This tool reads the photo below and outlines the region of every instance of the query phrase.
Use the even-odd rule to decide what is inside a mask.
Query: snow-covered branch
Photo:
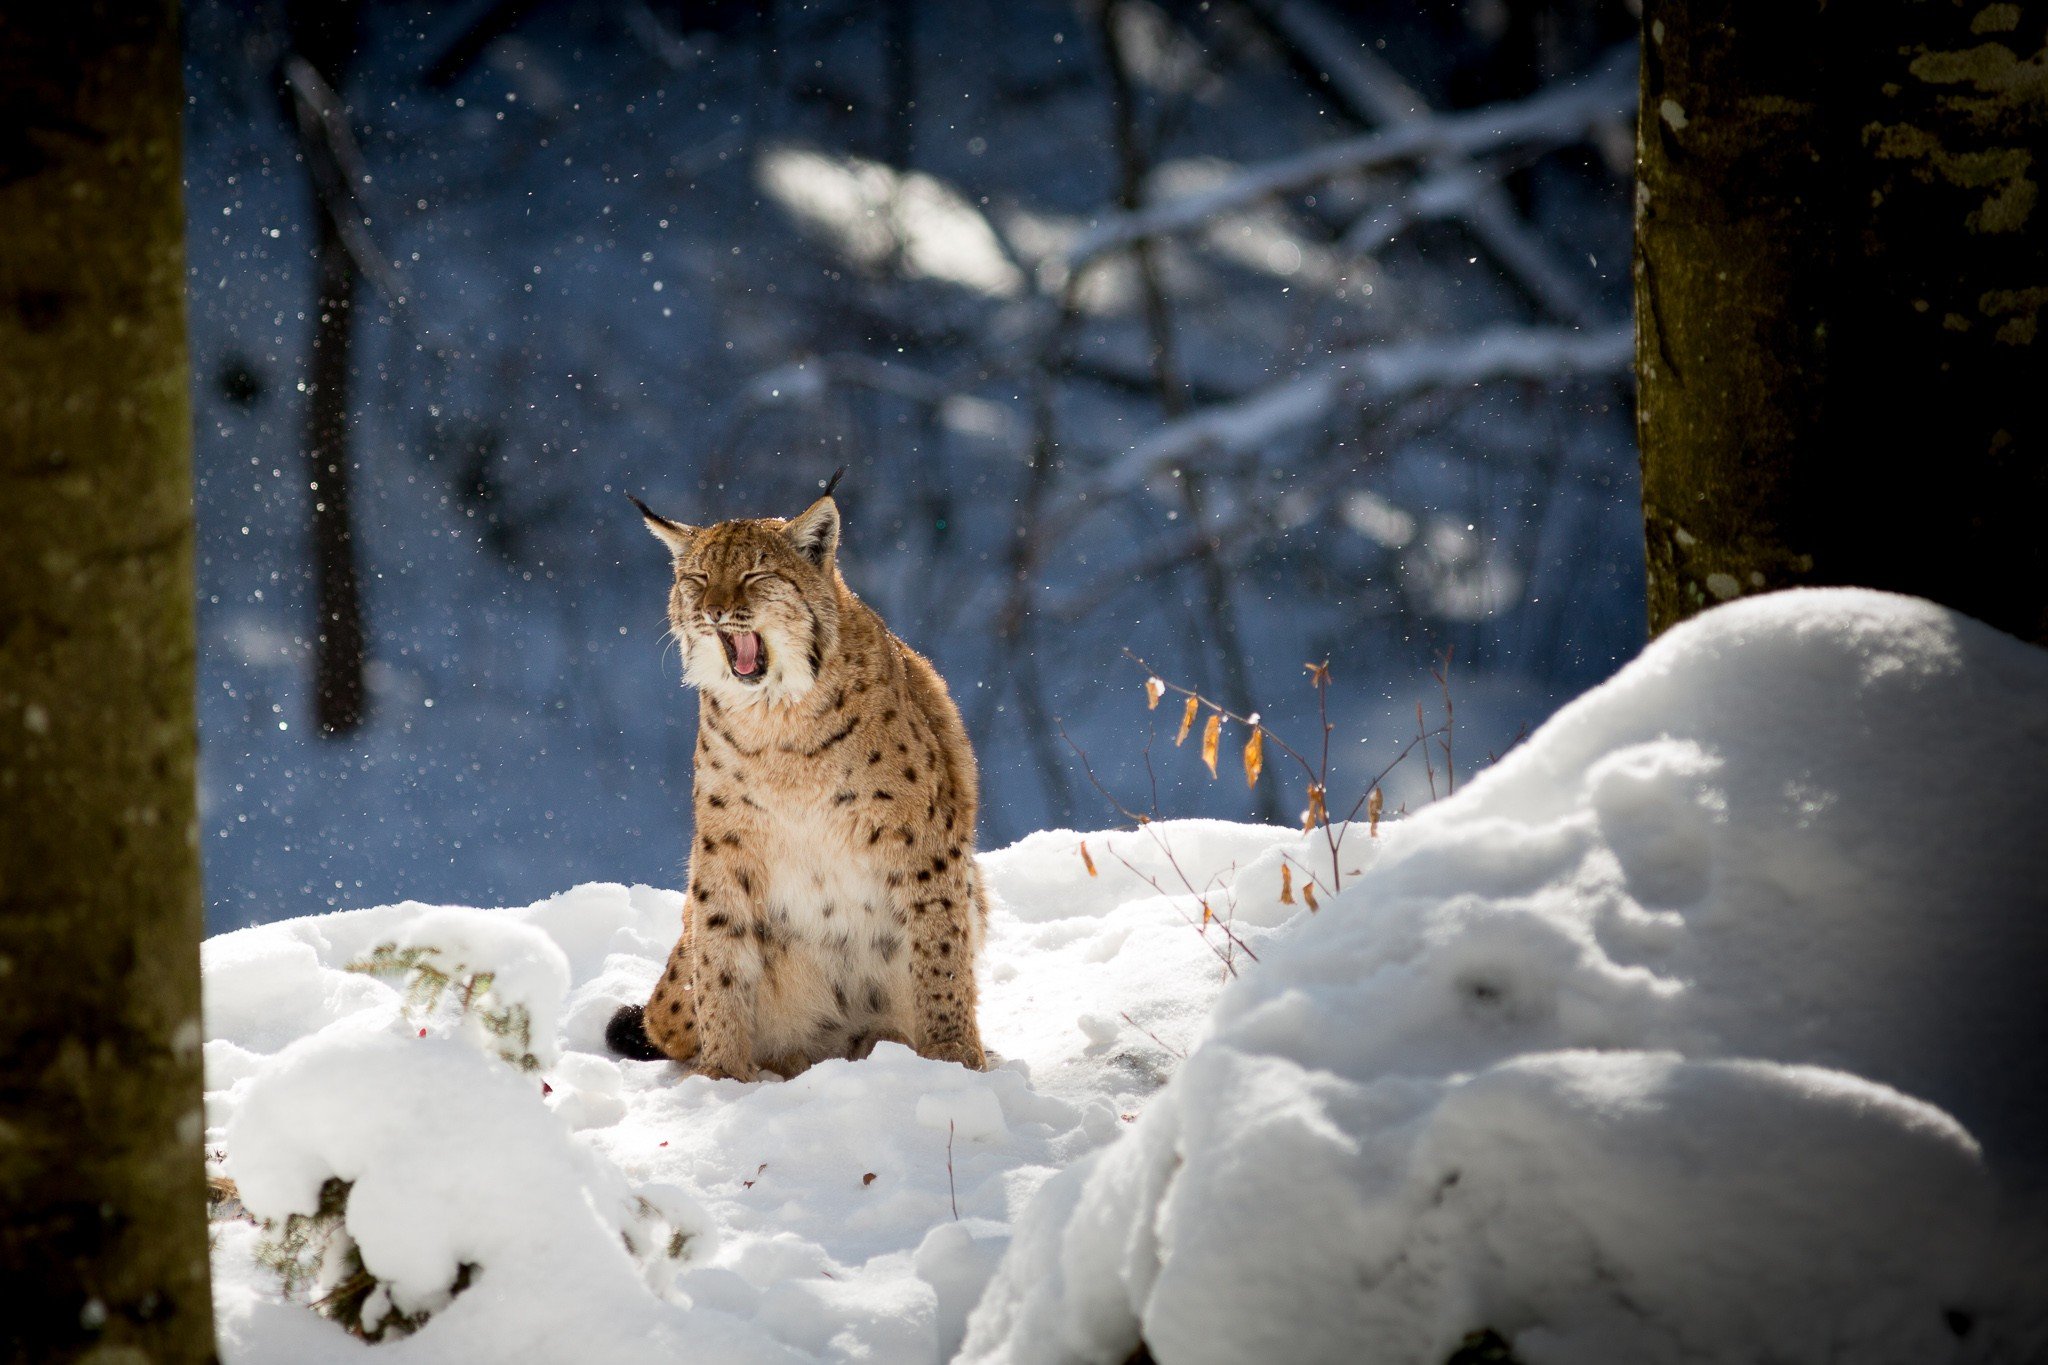
[[[1238,456],[1254,451],[1308,425],[1328,419],[1343,404],[1382,403],[1427,390],[1462,386],[1500,379],[1544,380],[1619,373],[1627,369],[1633,358],[1633,327],[1625,324],[1594,331],[1501,325],[1469,336],[1424,339],[1346,352],[1319,366],[1232,403],[1210,407],[1160,429],[1100,472],[1078,494],[1086,498],[1136,489],[1161,468],[1191,459]]]
[[[394,309],[406,303],[405,289],[367,229],[370,218],[362,203],[364,186],[373,182],[341,102],[319,71],[302,56],[295,54],[285,57],[280,71],[292,98],[302,146],[319,203],[334,224],[344,249],[358,271],[370,280]]]
[[[1553,250],[1526,226],[1498,180],[1459,154],[1428,157],[1425,177],[1398,202],[1366,215],[1346,233],[1345,246],[1359,254],[1375,251],[1412,222],[1449,216],[1462,221],[1481,245],[1543,307],[1563,321],[1586,327],[1599,319],[1599,310]],[[1327,76],[1332,92],[1359,116],[1387,126],[1412,125],[1438,116],[1400,73],[1313,0],[1252,0],[1253,7],[1273,29]]]
[[[1492,105],[1462,113],[1432,116],[1311,149],[1247,169],[1211,189],[1132,212],[1108,216],[1080,238],[1067,254],[1067,269],[1077,271],[1113,251],[1141,241],[1187,232],[1217,217],[1271,196],[1302,192],[1336,176],[1419,159],[1473,155],[1512,145],[1561,145],[1579,139],[1594,122],[1631,115],[1637,100],[1635,47],[1631,44],[1618,48],[1584,76],[1558,85],[1522,101]]]

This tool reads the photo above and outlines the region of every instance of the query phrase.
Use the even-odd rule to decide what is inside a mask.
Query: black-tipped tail
[[[628,1005],[620,1008],[612,1017],[606,1029],[605,1037],[608,1045],[615,1053],[627,1058],[646,1061],[664,1060],[666,1055],[650,1039],[644,1028],[644,1006]]]

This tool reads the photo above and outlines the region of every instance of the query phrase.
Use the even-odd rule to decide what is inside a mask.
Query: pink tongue
[[[755,633],[749,632],[732,636],[735,655],[735,672],[740,675],[751,675],[757,670],[759,657],[759,636]]]

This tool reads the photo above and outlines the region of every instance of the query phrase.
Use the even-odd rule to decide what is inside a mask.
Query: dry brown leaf
[[[1207,901],[1201,901],[1202,917],[1201,925],[1205,928],[1210,921],[1214,918],[1213,913]]]
[[[1326,801],[1326,790],[1322,784],[1312,782],[1308,788],[1308,806],[1304,816],[1303,829],[1307,832],[1320,824],[1328,824],[1328,815]]]
[[[1296,903],[1292,888],[1291,866],[1283,862],[1282,868],[1280,904],[1291,905]]]
[[[1202,758],[1211,773],[1213,779],[1217,776],[1218,753],[1220,733],[1223,718],[1220,712],[1211,715],[1205,727],[1202,742]]]
[[[1248,787],[1256,786],[1263,766],[1263,730],[1255,726],[1244,748],[1243,759]]]
[[[1084,839],[1080,844],[1080,853],[1089,877],[1098,877],[1098,871]]]
[[[1320,909],[1315,895],[1313,882],[1305,882],[1302,888],[1303,897],[1309,909],[1314,913]]]
[[[1368,795],[1367,810],[1369,825],[1369,836],[1376,838],[1378,826],[1383,808],[1383,792],[1376,786]]]
[[[1186,702],[1182,720],[1174,742],[1176,747],[1180,747],[1189,734],[1198,712],[1199,698],[1191,695]]]
[[[1145,687],[1148,703],[1148,709],[1156,709],[1160,700],[1164,694],[1165,688],[1161,680],[1155,676],[1146,680]]]

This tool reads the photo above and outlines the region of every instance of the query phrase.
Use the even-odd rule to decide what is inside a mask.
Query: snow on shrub
[[[1316,917],[1297,917],[1218,1000],[1211,1033],[1120,1143],[1062,1173],[1041,1192],[969,1326],[965,1362],[1123,1361],[1142,1341],[1161,1365],[1248,1361],[1444,1362],[1465,1343],[1504,1344],[1522,1362],[2030,1360],[2048,1347],[2039,1215],[2048,1025],[2037,977],[2048,952],[2048,654],[1924,602],[1861,591],[1811,591],[1737,602],[1674,630],[1454,797],[1383,829],[1376,860]]]
[[[453,1006],[457,1028],[522,1070],[535,1071],[560,1057],[555,1035],[560,1004],[569,987],[570,969],[562,950],[541,930],[494,914],[444,906],[427,910],[405,923],[395,935],[346,965],[348,970],[379,976],[395,976],[404,981],[406,1006],[413,1016],[436,1014],[444,1003]]]
[[[581,1277],[624,1282],[645,1278],[650,1267],[704,1253],[712,1240],[708,1217],[678,1190],[633,1189],[613,1166],[595,1158],[541,1102],[540,1084],[460,1039],[418,1035],[402,1020],[379,1027],[375,1020],[339,1024],[285,1050],[251,1083],[222,1139],[243,1206],[270,1230],[259,1256],[281,1275],[284,1290],[370,1340],[409,1334],[475,1284],[487,1285],[495,1298],[557,1293],[563,1262],[573,1260]]]

